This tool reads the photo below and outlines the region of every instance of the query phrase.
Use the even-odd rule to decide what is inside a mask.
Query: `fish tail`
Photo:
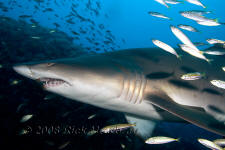
[[[208,11],[209,13],[214,14],[213,11]]]
[[[219,18],[215,18],[217,19],[213,19],[214,21],[218,23],[219,22]]]
[[[181,61],[183,56],[184,55],[177,55],[177,58]]]
[[[206,73],[204,72],[203,71],[202,76],[206,76]]]
[[[205,54],[205,52],[204,51],[200,51],[200,54]]]
[[[206,59],[206,61],[210,64],[212,64],[212,61],[215,61],[212,59]]]
[[[180,138],[178,138],[176,139],[174,140],[178,142],[180,141]]]
[[[204,72],[200,73],[202,74],[202,78],[206,79],[206,73]]]

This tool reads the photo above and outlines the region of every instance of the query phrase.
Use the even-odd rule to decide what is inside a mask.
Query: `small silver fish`
[[[179,11],[180,15],[186,18],[196,21],[201,21],[205,18],[197,13],[190,11],[180,11],[180,13]]]
[[[201,22],[206,22],[215,21],[215,19],[211,19],[207,18],[206,17],[199,14],[199,13],[188,11],[181,11],[180,14],[184,17],[195,21],[200,23]]]
[[[34,36],[30,37],[33,39],[40,39],[40,37]]]
[[[184,51],[190,54],[191,55],[201,59],[206,60],[209,64],[212,60],[206,58],[203,54],[203,52],[192,48],[184,44],[179,44],[180,48]]]
[[[174,4],[172,5],[182,3],[181,1],[173,0],[166,0],[164,1],[168,4]]]
[[[88,120],[95,118],[93,117],[96,117],[96,114],[94,114],[90,116],[89,115]]]
[[[182,42],[189,47],[197,51],[200,51],[198,49],[191,41],[183,32],[174,26],[170,25],[172,26],[170,26],[171,30],[176,37]]]
[[[25,135],[29,133],[30,131],[26,129],[22,129],[19,133],[19,135]]]
[[[168,137],[159,136],[155,137],[152,137],[146,140],[145,143],[148,144],[163,144],[172,142],[177,141],[179,141],[179,139],[172,138]]]
[[[12,85],[16,85],[20,83],[22,81],[18,80],[13,80],[10,84]]]
[[[193,10],[189,11],[184,11],[186,12],[193,13],[191,14],[203,15],[212,13],[212,11],[208,11],[200,10]]]
[[[87,135],[88,137],[93,135],[97,133],[99,131],[94,130],[90,130],[92,131],[87,132]]]
[[[64,143],[57,148],[60,149],[58,150],[63,149],[68,146],[68,145],[72,142],[68,141]]]
[[[198,142],[207,147],[211,149],[218,150],[223,150],[223,148],[211,141],[204,139],[198,139]]]
[[[28,114],[30,115],[26,115],[21,118],[20,122],[23,123],[31,119],[33,116],[32,114]]]
[[[212,82],[210,83],[217,87],[220,88],[225,89],[225,81],[217,80],[213,80],[209,81]]]
[[[210,44],[225,44],[225,41],[217,39],[207,39],[206,41]]]
[[[213,141],[214,143],[220,146],[225,146],[225,139],[217,139]]]
[[[212,55],[219,55],[217,56],[225,55],[225,52],[217,51],[201,51],[205,54]]]
[[[186,0],[187,2],[200,6],[204,8],[206,8],[206,6],[205,6],[198,0]]]
[[[154,0],[157,2],[167,7],[168,8],[170,7],[166,4],[165,0]]]
[[[164,50],[170,53],[175,55],[176,57],[180,59],[180,57],[177,53],[172,47],[161,41],[153,39],[152,41],[153,43],[154,44]]]
[[[222,70],[225,71],[225,67],[222,67]]]
[[[156,12],[148,12],[148,14],[150,14],[152,16],[160,18],[172,20],[172,19],[160,13]]]
[[[125,145],[121,143],[122,150],[123,149],[127,148],[126,147]]]
[[[181,24],[177,26],[180,28],[191,32],[200,32],[198,30],[191,26],[187,25],[186,25]]]
[[[217,26],[221,25],[218,21],[217,19],[208,19],[204,21],[198,21],[196,22],[200,25],[209,26]]]
[[[49,33],[55,33],[57,31],[55,30],[50,30]]]
[[[104,133],[108,133],[113,132],[120,130],[126,129],[132,127],[136,125],[134,124],[117,124],[113,125],[107,126],[101,129],[100,131]]]
[[[194,73],[190,73],[182,75],[181,78],[181,79],[186,80],[197,80],[202,78],[205,77],[205,73],[195,72]]]

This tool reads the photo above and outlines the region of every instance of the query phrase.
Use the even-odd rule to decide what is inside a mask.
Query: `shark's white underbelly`
[[[106,101],[108,102],[102,101],[93,101],[93,99],[92,98],[93,104],[91,104],[102,108],[120,112],[124,112],[122,113],[133,115],[142,118],[157,121],[180,121],[182,120],[178,118],[165,111],[160,109],[148,102],[148,100],[142,100],[142,102],[140,103],[129,102],[128,100],[125,100],[119,98],[113,99]]]

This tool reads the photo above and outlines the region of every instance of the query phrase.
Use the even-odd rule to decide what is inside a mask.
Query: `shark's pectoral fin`
[[[148,95],[146,99],[151,103],[171,113],[176,116],[181,118],[189,122],[207,130],[223,136],[225,136],[225,125],[218,121],[208,114],[206,112],[197,110],[190,107],[178,104],[171,99],[170,97],[163,93],[157,92],[156,93],[152,93]]]
[[[149,138],[152,134],[155,127],[156,123],[155,121],[147,120],[140,118],[129,115],[126,114],[125,116],[128,122],[132,124],[137,124],[132,128],[134,128],[135,134],[136,134],[141,137],[141,138],[145,140],[145,139]]]

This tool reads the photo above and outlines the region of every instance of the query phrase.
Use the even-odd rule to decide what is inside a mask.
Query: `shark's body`
[[[15,70],[19,73],[33,79],[40,79],[49,82],[47,90],[57,93],[66,97],[103,108],[123,112],[127,115],[132,116],[127,118],[139,121],[147,120],[160,121],[174,121],[179,122],[185,120],[192,123],[218,134],[225,136],[225,90],[217,88],[210,83],[211,80],[225,80],[225,72],[220,68],[225,65],[225,59],[221,57],[215,57],[214,61],[211,65],[204,61],[185,54],[180,61],[174,56],[159,49],[133,49],[81,57],[74,59],[68,59],[52,61],[45,63],[28,65],[16,66]],[[191,72],[205,72],[206,78],[193,81],[185,81],[180,78],[182,75]],[[53,86],[53,82],[59,84]],[[54,81],[51,79],[58,79]],[[63,84],[60,82],[66,82]]]

